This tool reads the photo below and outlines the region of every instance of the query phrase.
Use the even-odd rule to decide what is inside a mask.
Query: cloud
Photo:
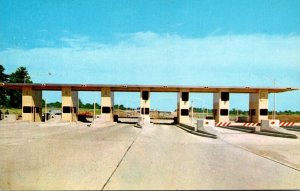
[[[49,71],[62,74],[53,81],[64,83],[81,82],[92,83],[123,83],[146,84],[177,84],[206,85],[271,85],[272,81],[262,77],[277,78],[282,84],[299,86],[300,58],[300,36],[294,35],[283,36],[258,34],[246,35],[227,35],[209,36],[202,38],[188,38],[173,34],[159,34],[151,32],[140,32],[136,33],[119,35],[116,44],[106,44],[94,41],[87,36],[60,37],[61,45],[56,48],[51,47],[28,49],[11,49],[0,52],[0,60],[6,67],[14,70],[17,66],[24,65],[32,71]],[[44,77],[38,76],[37,80],[42,81]]]
[[[173,34],[159,34],[151,32],[139,32],[130,34],[123,34],[116,36],[117,40],[115,43],[106,43],[98,42],[87,36],[74,35],[61,37],[56,47],[49,47],[26,49],[8,49],[0,51],[0,64],[3,64],[7,72],[13,72],[18,66],[26,66],[35,82],[48,83],[81,83],[136,84],[200,85],[217,86],[272,86],[274,82],[270,79],[276,79],[277,86],[287,86],[300,87],[300,35],[270,35],[262,34],[240,35],[212,35],[201,38],[189,38]],[[292,94],[281,95],[286,100],[291,100],[287,103],[283,103],[290,109],[296,109],[300,107],[298,99],[300,92]],[[52,72],[52,76],[44,75],[49,72]]]

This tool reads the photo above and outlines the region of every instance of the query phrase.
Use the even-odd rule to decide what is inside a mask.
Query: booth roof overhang
[[[63,88],[68,87],[75,91],[101,91],[102,88],[111,88],[111,91],[120,92],[139,92],[142,90],[147,90],[151,92],[177,92],[181,91],[209,93],[225,92],[236,93],[256,93],[261,90],[265,90],[271,93],[278,93],[296,90],[300,90],[298,88],[286,87],[251,87],[247,86],[243,87],[233,86],[192,86],[170,85],[129,85],[123,84],[119,85],[107,84],[56,84],[34,83],[0,83],[0,87],[11,89],[17,89],[21,90],[24,87],[29,87],[34,90],[38,90],[59,91]]]

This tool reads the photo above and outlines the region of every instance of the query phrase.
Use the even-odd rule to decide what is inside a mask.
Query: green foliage
[[[29,75],[28,71],[27,71],[26,67],[20,66],[22,67],[17,68],[17,70],[11,74],[9,76],[9,82],[12,83],[32,83],[31,78]]]
[[[247,110],[243,111],[245,110],[241,110],[234,108],[232,108],[229,112],[230,115],[248,115],[249,111]],[[281,115],[293,115],[295,114],[299,115],[300,113],[300,111],[296,111],[287,110],[283,111],[276,111],[276,114]],[[193,111],[196,113],[201,113],[203,112],[203,108],[193,108]],[[211,109],[204,108],[204,114],[208,109],[208,113],[213,113],[213,110]],[[271,110],[269,110],[268,114],[271,115],[272,115],[273,111]]]
[[[8,75],[4,73],[5,69],[2,64],[1,66],[0,64],[0,82],[6,82],[8,77]]]
[[[79,108],[83,108],[84,106],[84,105],[81,99],[79,99]]]
[[[295,114],[300,115],[300,111],[296,111],[287,110],[283,111],[276,112],[276,114],[285,115],[294,115]]]
[[[0,88],[0,107],[4,107],[8,106],[8,103],[7,90],[3,88]],[[6,82],[8,78],[8,75],[4,73],[5,69],[1,64],[0,66],[0,82]]]
[[[50,108],[61,108],[62,106],[61,102],[55,101],[57,102],[51,103],[47,103],[47,107]]]
[[[114,105],[114,109],[118,109],[119,108],[121,110],[132,110],[135,108],[126,107],[122,104],[120,105],[116,104],[118,105]]]
[[[79,100],[79,108],[88,109],[94,109],[94,104],[88,103],[84,104],[80,98]],[[62,107],[62,103],[57,101],[52,103],[47,103],[47,107],[50,108],[60,108]],[[95,105],[97,110],[98,109],[102,107],[97,103]],[[45,102],[44,100],[42,101],[43,107],[45,106]]]
[[[79,108],[92,109],[94,109],[94,104],[92,103],[88,103],[84,104],[80,98],[79,101]],[[97,109],[102,107],[97,103],[95,103],[96,110]]]
[[[17,90],[0,88],[0,107],[4,107],[21,108],[22,104],[22,96],[21,90]],[[8,75],[4,73],[5,69],[2,64],[1,66],[0,64],[0,82],[19,83],[32,83],[31,79],[27,70],[25,67],[21,67],[17,68],[17,70],[9,75]]]
[[[8,80],[9,83],[32,83],[31,79],[28,72],[26,68],[21,66],[22,67],[17,68],[17,70],[9,75]],[[15,108],[21,108],[22,104],[22,94],[21,90],[15,90],[11,89],[6,91],[9,98],[9,103],[10,107]]]

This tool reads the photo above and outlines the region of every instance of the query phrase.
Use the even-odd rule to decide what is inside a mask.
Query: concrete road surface
[[[295,189],[300,188],[299,153],[299,139],[291,139],[253,135],[230,130],[220,129],[221,135],[219,139],[206,138],[190,134],[175,126],[169,125],[156,125],[146,128],[140,129],[128,124],[107,123],[92,127],[88,127],[84,124],[65,124],[59,125],[53,124],[41,126],[31,123],[22,123],[8,124],[0,123],[0,189],[124,189]]]

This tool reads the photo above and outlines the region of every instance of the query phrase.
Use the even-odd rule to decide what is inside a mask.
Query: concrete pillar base
[[[148,115],[144,115],[146,116],[141,115],[138,119],[137,127],[138,125],[138,127],[142,127],[151,126],[152,124],[150,118],[150,116]]]
[[[284,129],[280,127],[280,121],[278,120],[261,120],[261,124],[260,131],[270,131],[284,133],[290,134],[290,132],[289,131]]]
[[[215,120],[211,120],[202,119],[198,120],[197,121],[197,131],[203,132],[215,135],[219,135],[219,131],[215,128]]]

